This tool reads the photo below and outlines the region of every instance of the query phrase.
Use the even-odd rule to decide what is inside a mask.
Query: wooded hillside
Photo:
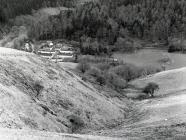
[[[186,10],[186,1],[182,0],[121,0],[103,0],[91,1],[81,4],[84,0],[40,0],[1,0],[0,11],[0,18],[1,22],[8,22],[12,26],[24,26],[28,29],[28,33],[31,38],[40,39],[51,39],[64,38],[66,39],[86,42],[88,45],[91,42],[98,45],[99,42],[104,42],[109,45],[119,44],[124,37],[128,36],[133,37],[141,39],[147,39],[153,41],[160,41],[167,42],[169,37],[176,36],[185,36]],[[73,7],[75,10],[69,10],[63,11],[58,15],[47,17],[39,13],[33,11],[43,7],[55,7],[60,6]],[[15,20],[10,20],[10,19],[17,17]],[[32,14],[33,14],[29,16],[26,14]]]

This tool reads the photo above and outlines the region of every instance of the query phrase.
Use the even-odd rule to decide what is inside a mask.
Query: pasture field
[[[138,51],[138,52],[130,54],[124,53],[122,53],[118,52],[113,54],[113,57],[117,59],[126,63],[130,63],[135,65],[138,66],[145,66],[150,65],[155,66],[159,66],[161,67],[163,63],[162,60],[169,59],[169,61],[163,64],[167,65],[166,66],[166,70],[176,69],[178,68],[185,67],[186,65],[186,54],[176,53],[168,53],[167,50],[158,49],[154,49],[148,48],[150,49],[143,49]]]

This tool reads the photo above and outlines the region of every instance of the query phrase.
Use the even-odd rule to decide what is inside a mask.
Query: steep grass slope
[[[81,80],[82,79],[72,72],[66,70],[58,64],[52,63],[33,54],[17,51],[6,48],[0,48],[0,120],[0,127],[4,128],[27,129],[41,130],[55,132],[86,132],[95,130],[104,129],[117,125],[122,122],[126,115],[126,111],[130,111],[127,105],[128,101],[124,100],[110,98],[106,92],[97,90],[94,86]]]

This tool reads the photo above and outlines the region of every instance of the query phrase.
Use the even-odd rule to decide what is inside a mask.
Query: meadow
[[[148,66],[146,65],[155,66],[160,66],[164,65],[166,66],[166,70],[169,70],[184,67],[186,66],[186,54],[178,53],[168,53],[167,50],[160,49],[148,48],[144,49],[140,50],[135,53],[122,53],[118,52],[113,54],[113,57],[119,60],[120,61],[124,61],[122,62],[133,64],[137,66]]]

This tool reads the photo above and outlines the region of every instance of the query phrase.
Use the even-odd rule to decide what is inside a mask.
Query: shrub
[[[134,41],[133,45],[135,49],[135,50],[139,50],[143,48],[141,44],[138,42],[136,42]]]
[[[168,49],[169,54],[170,53],[177,52],[181,51],[184,52],[186,51],[186,41],[182,41],[184,42],[182,44],[180,40],[180,43],[171,44]]]
[[[177,39],[179,38],[175,38],[169,41],[169,45],[168,52],[171,53],[179,51],[184,51],[185,46],[186,42],[185,40]]]
[[[82,128],[83,126],[84,128],[84,122],[79,116],[75,115],[71,115],[67,117],[69,120],[71,124],[71,127],[72,133],[76,132]]]
[[[87,62],[83,61],[79,63],[77,67],[77,69],[81,71],[83,73],[84,73],[90,69],[90,66]]]
[[[85,73],[89,75],[90,75],[94,77],[99,77],[101,74],[101,70],[97,68],[94,67],[90,69]]]
[[[87,75],[82,75],[82,78],[80,78],[84,81],[87,81],[88,80],[86,76]]]
[[[134,52],[138,49],[142,47],[136,43],[132,40],[123,38],[119,37],[121,38],[118,38],[116,44],[115,42],[116,49],[115,47],[116,51],[130,52],[128,53],[130,53]]]
[[[170,57],[168,56],[164,56],[159,60],[157,61],[160,63],[170,63],[172,61]]]
[[[101,86],[105,84],[106,83],[105,80],[104,76],[102,75],[102,71],[99,69],[95,67],[91,68],[89,71],[88,70],[86,74],[93,76],[95,79],[96,77],[96,82],[100,84],[98,85],[102,85]]]
[[[146,94],[152,96],[150,97],[154,97],[154,92],[159,89],[159,85],[155,83],[151,82],[152,83],[148,83],[143,90],[144,94],[145,92]]]
[[[162,68],[149,65],[150,66],[145,66],[141,68],[139,74],[140,72],[140,76],[145,76],[157,73],[162,71],[163,69]]]
[[[39,95],[42,91],[44,88],[44,87],[41,83],[40,81],[35,81],[33,85],[33,89],[37,92],[36,93],[38,97]]]
[[[168,49],[168,52],[171,53],[181,50],[180,49],[179,47],[174,45],[170,45]]]
[[[120,65],[116,67],[115,67],[111,70],[118,75],[119,76],[120,76],[127,81],[130,81],[136,78],[140,77],[140,69],[137,67],[131,64],[126,64],[124,65]]]
[[[181,46],[182,42],[181,39],[177,38],[173,38],[169,40],[169,45],[168,52],[171,53],[178,51],[181,51]]]
[[[99,84],[100,86],[101,84],[101,86],[106,84],[106,80],[105,80],[104,76],[100,75],[96,77],[96,82],[100,83]]]
[[[109,70],[111,66],[110,65],[109,63],[99,63],[95,66],[102,71],[104,71]]]
[[[107,84],[109,84],[116,89],[122,89],[126,88],[127,84],[126,80],[125,80],[114,73],[112,72],[108,72],[108,74],[107,72],[105,76],[106,78]]]

